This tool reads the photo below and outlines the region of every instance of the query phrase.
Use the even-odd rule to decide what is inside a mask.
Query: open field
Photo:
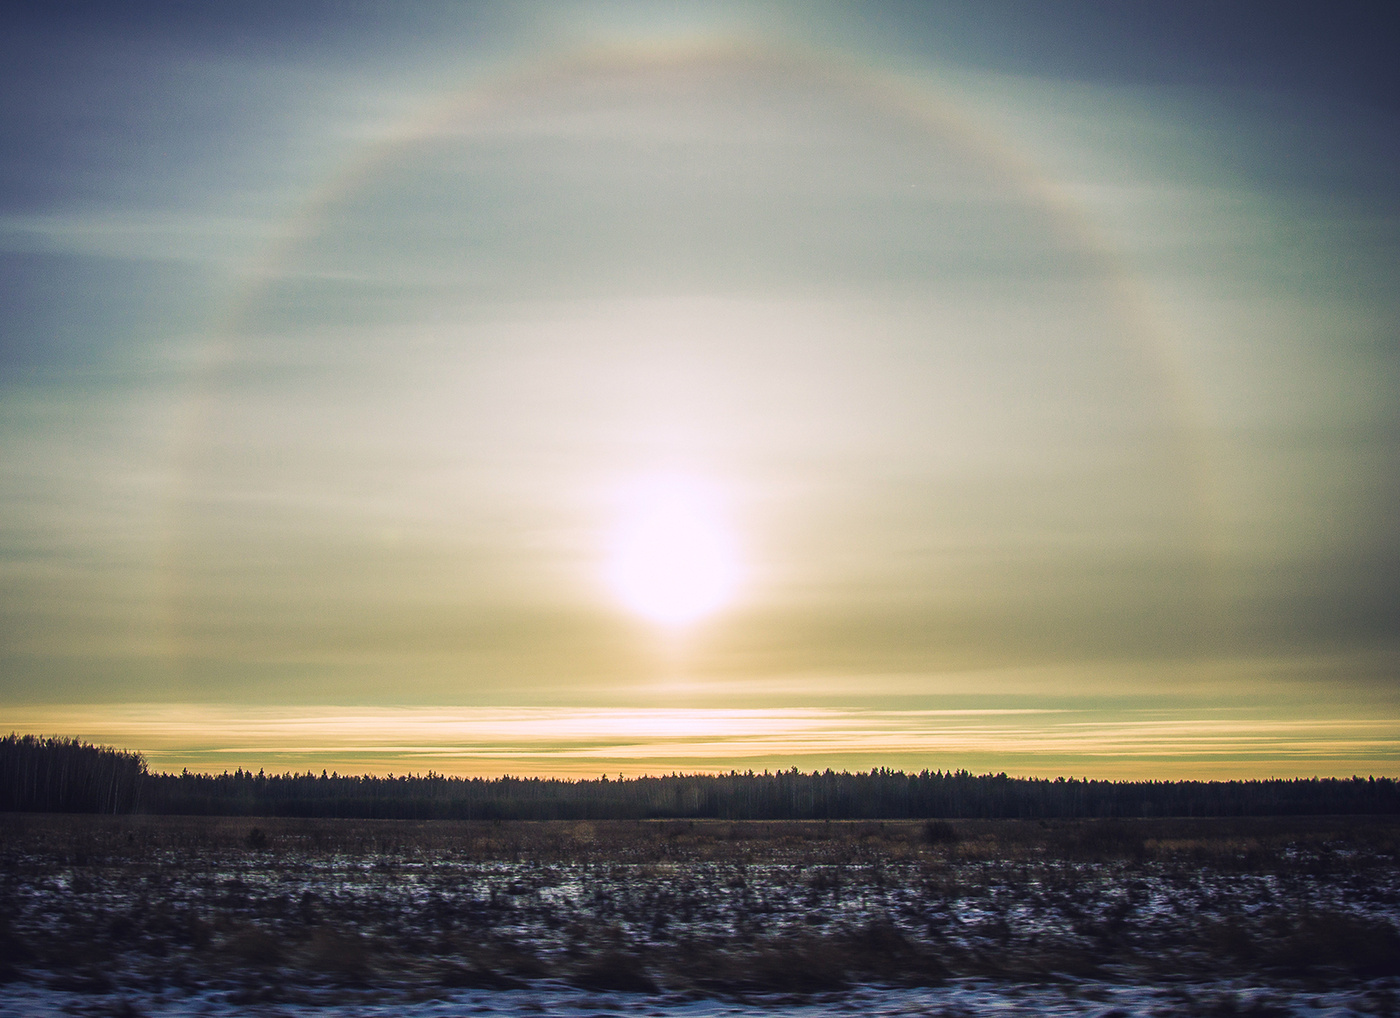
[[[1400,1002],[1400,822],[1393,818],[1271,818],[1222,820],[866,822],[426,822],[0,814],[0,1013],[187,1014],[380,1014],[551,1013],[749,1014],[769,1011],[972,1014],[988,1009],[1075,1014],[1395,1013]]]

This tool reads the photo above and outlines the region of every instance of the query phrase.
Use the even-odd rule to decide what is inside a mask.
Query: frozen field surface
[[[906,1015],[1053,1014],[1097,1016],[1398,1014],[1400,1006],[1400,825],[1392,818],[1298,818],[1243,820],[875,822],[431,822],[62,816],[0,815],[0,1015],[398,1015],[421,1018],[476,1015]]]
[[[1115,1018],[1132,1015],[1277,1016],[1292,1015],[1307,1018],[1395,1013],[1396,995],[1385,986],[1357,987],[1349,991],[1311,992],[1219,983],[1146,988],[1097,983],[1028,987],[976,980],[960,980],[943,987],[919,989],[868,987],[812,998],[691,999],[662,995],[583,993],[567,987],[542,986],[531,990],[469,992],[427,1001],[346,1001],[294,1004],[236,1004],[219,994],[202,993],[174,999],[160,996],[124,996],[111,1000],[29,986],[0,989],[0,1014],[37,1017],[146,1015],[152,1018],[217,1018],[240,1015],[292,1018],[445,1018],[557,1015],[567,1018],[597,1018],[608,1015],[634,1015],[661,1018],[743,1018],[773,1015],[814,1018],[821,1016],[891,1016],[1063,1015]]]

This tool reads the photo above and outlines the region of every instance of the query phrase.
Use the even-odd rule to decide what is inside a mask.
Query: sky
[[[143,751],[154,768],[588,775],[875,766],[1125,778],[1400,774],[1400,84],[1386,4],[1007,2],[997,3],[465,3],[17,4],[0,15],[0,646],[0,730],[71,735]]]

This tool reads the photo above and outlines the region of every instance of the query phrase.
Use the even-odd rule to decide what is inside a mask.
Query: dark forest
[[[0,811],[175,815],[329,817],[377,819],[519,819],[523,820],[709,818],[743,820],[973,818],[1185,817],[1400,814],[1400,789],[1393,778],[1307,778],[1230,781],[1114,781],[1067,778],[1043,779],[952,771],[908,773],[884,769],[855,773],[789,771],[574,780],[530,777],[464,778],[434,774],[392,776],[236,772],[213,775],[152,773],[140,754],[64,738],[11,735],[0,740]]]

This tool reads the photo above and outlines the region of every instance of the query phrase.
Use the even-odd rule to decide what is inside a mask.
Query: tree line
[[[138,754],[87,744],[76,739],[11,735],[0,740],[0,810],[11,811],[92,813],[130,813],[139,807],[142,791],[151,777],[143,758]]]
[[[644,777],[628,779],[466,778],[436,774],[392,776],[236,772],[219,774],[151,773],[141,755],[61,738],[11,735],[0,740],[0,810],[12,811],[411,819],[644,819],[648,818],[797,819],[1176,817],[1400,813],[1400,782],[1384,777],[1269,779],[1234,781],[1112,781],[1066,778],[1015,778],[1002,773],[975,775],[965,770],[909,773],[881,768],[867,772],[797,771]]]

